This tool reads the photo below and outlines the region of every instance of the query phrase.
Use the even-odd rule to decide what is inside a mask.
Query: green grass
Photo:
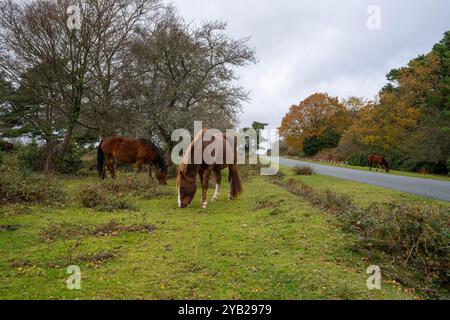
[[[37,206],[28,209],[15,205],[3,206],[0,211],[0,225],[20,225],[18,231],[0,231],[0,299],[306,299],[413,299],[417,297],[405,288],[383,277],[382,290],[369,291],[366,286],[366,270],[372,263],[350,249],[353,240],[341,231],[333,219],[298,198],[261,177],[244,182],[245,192],[239,200],[228,202],[224,191],[219,202],[211,203],[205,211],[199,208],[199,196],[195,199],[191,208],[182,210],[176,207],[176,197],[134,201],[140,211],[104,213],[82,208],[75,200],[76,191],[83,185],[96,182],[95,178],[69,179],[62,181],[73,199],[66,207],[49,209]],[[72,224],[84,226],[96,226],[112,220],[124,225],[143,223],[155,224],[157,230],[152,233],[124,233],[100,237],[84,236],[77,239],[46,241],[40,234],[54,224]],[[66,269],[69,264],[80,265],[82,272],[81,290],[67,290],[65,283],[67,278]],[[81,257],[105,252],[114,254],[114,258],[100,262],[89,262]],[[312,182],[318,186],[325,181],[314,175]],[[172,180],[168,188],[174,188]]]
[[[389,173],[384,174],[388,174],[401,176],[428,179],[431,179],[445,181],[450,181],[450,176],[431,174],[425,174],[414,172],[409,172],[397,170],[390,170]],[[310,163],[345,168],[358,170],[363,171],[370,171],[369,167],[354,166],[350,165],[335,164],[307,159],[297,157],[287,156],[286,158],[292,159]],[[372,168],[372,172],[376,172],[376,168]]]
[[[380,202],[384,203],[393,201],[398,202],[412,202],[418,204],[422,204],[426,205],[437,204],[445,206],[450,206],[450,202],[436,200],[408,193],[385,188],[338,178],[321,175],[301,176],[295,174],[293,168],[285,166],[280,166],[280,170],[287,175],[288,178],[297,179],[316,189],[324,191],[328,189],[334,192],[345,194],[351,197],[356,204],[364,207],[373,202]]]

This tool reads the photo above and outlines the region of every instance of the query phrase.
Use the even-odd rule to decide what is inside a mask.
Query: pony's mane
[[[160,169],[164,172],[166,172],[167,169],[163,154],[162,149],[154,144],[154,143],[147,139],[140,139],[140,140],[148,145],[157,153],[158,157],[158,161]]]
[[[179,165],[178,170],[184,173],[186,173],[187,170],[190,162],[191,162],[192,152],[194,147],[202,138],[204,134],[208,129],[207,128],[203,128],[194,138],[186,150],[185,154],[183,156]]]

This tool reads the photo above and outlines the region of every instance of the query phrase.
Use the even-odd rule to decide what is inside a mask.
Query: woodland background
[[[70,169],[83,146],[97,144],[101,137],[116,135],[148,138],[170,150],[172,146],[171,133],[176,128],[192,128],[194,120],[202,120],[206,126],[222,129],[234,127],[243,102],[248,99],[248,93],[236,83],[235,69],[256,62],[254,51],[247,46],[247,38],[235,40],[225,34],[226,24],[218,21],[206,21],[199,25],[189,25],[178,15],[173,7],[156,0],[74,1],[80,7],[81,29],[72,29],[67,26],[68,15],[66,9],[74,2],[69,0],[51,1],[8,1],[0,1],[0,137],[30,142],[25,157],[30,159],[34,170],[49,172],[62,167]]]
[[[304,100],[298,105],[293,105],[283,119],[280,129],[280,135],[284,138],[283,151],[292,155],[303,156],[336,161],[346,161],[353,165],[367,166],[367,157],[371,152],[385,155],[392,168],[408,171],[419,171],[431,173],[448,173],[450,166],[450,32],[446,32],[443,39],[433,47],[431,51],[412,60],[404,67],[392,70],[387,75],[387,84],[382,88],[374,101],[368,101],[363,98],[353,97],[342,99],[330,96],[326,93],[315,93]]]

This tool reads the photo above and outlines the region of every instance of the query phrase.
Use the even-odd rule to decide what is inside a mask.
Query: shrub
[[[450,158],[447,162],[447,167],[449,177],[450,175]]]
[[[31,170],[35,172],[40,172],[44,171],[46,162],[48,156],[48,152],[54,152],[54,150],[50,151],[50,146],[46,145],[39,146],[35,141],[22,147],[21,147],[18,153],[18,159],[21,168],[25,170]],[[76,146],[71,145],[64,155],[63,159],[59,159],[55,157],[53,163],[50,163],[51,169],[58,173],[69,175],[75,175],[82,167],[83,163],[81,159],[82,154],[82,150]]]
[[[96,208],[107,202],[107,198],[105,193],[100,192],[98,188],[95,186],[87,186],[81,188],[78,194],[78,197],[83,207],[88,208]]]
[[[118,176],[115,180],[109,179],[93,185],[83,187],[78,194],[78,199],[83,207],[88,208],[94,208],[101,211],[130,210],[136,210],[131,198],[147,199],[151,199],[169,197],[173,196],[175,192],[171,186],[161,186],[154,180],[150,180],[147,175],[143,174],[138,175],[137,177],[133,174],[125,175],[123,174]]]
[[[79,192],[78,197],[83,207],[92,209],[96,209],[100,211],[110,212],[120,210],[128,210],[132,211],[137,210],[130,199],[122,194],[112,193],[107,190],[100,185],[84,186]]]
[[[368,164],[368,157],[366,154],[360,153],[356,153],[348,156],[347,161],[349,165],[356,166],[367,166]]]
[[[0,171],[0,201],[6,203],[27,203],[51,205],[64,204],[66,197],[66,195],[61,186],[54,177],[28,173],[22,173],[10,168],[2,168]]]
[[[43,165],[41,160],[42,156],[40,155],[39,148],[36,142],[32,142],[32,143],[25,145],[21,147],[18,153],[18,161],[20,166],[22,170],[42,171]]]
[[[360,234],[367,246],[376,248],[392,255],[397,263],[422,271],[429,280],[449,283],[449,275],[445,273],[450,262],[448,252],[448,245],[450,241],[449,227],[450,223],[450,209],[438,206],[420,206],[394,203],[386,206],[375,204],[369,207],[360,218],[358,222]]]
[[[318,136],[312,136],[304,139],[303,144],[303,151],[305,155],[309,157],[313,156],[319,152],[324,149],[337,147],[339,143],[340,136],[338,133],[331,131],[327,131],[324,135]]]
[[[72,145],[66,152],[63,159],[59,159],[55,161],[55,171],[62,174],[71,175],[76,175],[82,167],[83,163],[81,159],[82,154],[82,150],[76,146]]]
[[[294,173],[297,175],[301,175],[306,176],[313,175],[315,173],[312,167],[308,166],[296,166],[294,169]]]
[[[258,176],[261,174],[261,170],[264,166],[258,161],[258,163],[254,165],[242,165],[238,166],[238,168],[239,174],[242,180],[247,180],[252,178],[253,177]]]
[[[120,174],[115,180],[109,179],[101,183],[98,187],[110,194],[125,194],[132,197],[136,197],[142,199],[152,199],[173,196],[175,193],[174,189],[170,186],[162,186],[153,178],[151,181],[147,174],[142,173],[137,176],[134,174]]]

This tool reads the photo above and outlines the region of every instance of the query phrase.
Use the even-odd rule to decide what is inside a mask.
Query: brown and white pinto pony
[[[368,164],[371,172],[372,170],[372,165],[376,164],[376,172],[381,167],[382,171],[384,169],[387,173],[390,171],[388,163],[384,157],[379,155],[373,154],[372,154],[368,156]]]
[[[237,141],[236,137],[231,137],[223,133],[213,135],[209,141],[204,141],[204,136],[207,129],[203,129],[194,139],[186,151],[178,168],[176,184],[178,193],[178,206],[181,208],[189,207],[196,193],[196,176],[199,176],[202,189],[201,208],[207,208],[207,195],[211,174],[214,173],[215,177],[216,186],[212,201],[217,201],[219,198],[220,188],[222,177],[222,170],[228,167],[229,171],[228,178],[230,185],[230,189],[228,195],[228,201],[237,197],[243,192],[243,190],[237,167]],[[217,141],[221,139],[220,143],[215,144],[223,146],[223,152],[217,152],[213,150],[211,153],[211,161],[205,161],[203,154],[205,149],[213,143]],[[194,164],[194,157],[195,146],[201,150],[202,159],[200,164]],[[232,155],[228,152],[232,152],[233,157],[229,156],[233,163],[226,163],[227,154]],[[230,144],[230,140],[234,141],[234,146]]]
[[[136,175],[140,172],[141,168],[144,164],[147,165],[149,175],[151,179],[152,174],[151,165],[155,165],[157,170],[155,175],[160,184],[167,184],[167,166],[166,166],[162,150],[147,139],[133,139],[121,137],[108,137],[101,142],[98,148],[97,157],[97,169],[101,178],[106,179],[106,170],[109,170],[114,180],[116,176],[115,169],[115,165],[116,161],[128,164],[132,163],[136,163],[135,169]]]

